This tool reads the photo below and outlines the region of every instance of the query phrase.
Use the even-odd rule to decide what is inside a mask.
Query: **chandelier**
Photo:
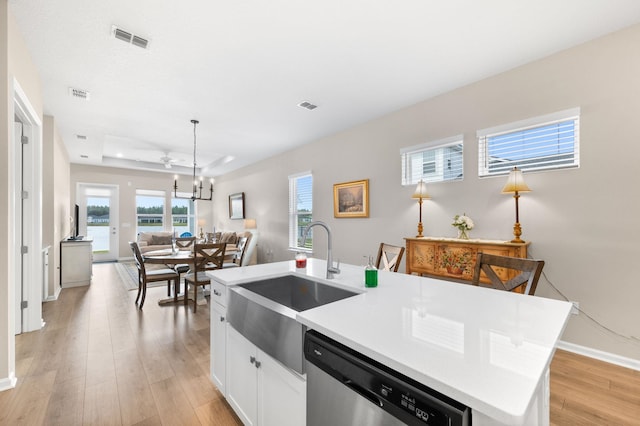
[[[201,176],[198,180],[196,177],[196,125],[200,122],[192,118],[191,123],[193,123],[194,129],[194,134],[193,167],[193,181],[192,192],[191,196],[178,196],[178,178],[177,174],[174,178],[174,198],[183,199],[191,199],[192,201],[199,200],[203,200],[212,201],[213,187],[214,180],[210,178],[210,194],[208,198],[202,197],[203,183],[203,179]]]

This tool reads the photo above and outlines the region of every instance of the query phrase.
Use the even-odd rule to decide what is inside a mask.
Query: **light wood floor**
[[[16,336],[16,367],[19,380],[15,389],[0,393],[0,424],[53,425],[237,425],[241,424],[222,396],[209,379],[209,363],[210,343],[208,306],[199,306],[194,316],[192,306],[185,308],[183,304],[159,307],[156,300],[166,297],[166,286],[148,289],[144,310],[139,312],[134,305],[136,291],[125,291],[113,264],[95,264],[92,286],[63,289],[58,300],[43,304],[43,315],[46,325],[41,331]]]
[[[43,315],[47,325],[38,332],[26,333],[16,337],[16,359],[18,383],[15,389],[0,392],[0,425],[160,425],[237,425],[241,424],[222,396],[209,380],[209,307],[200,306],[196,314],[182,305],[159,307],[155,301],[166,296],[166,287],[149,289],[143,312],[136,310],[134,305],[135,291],[125,291],[113,264],[95,264],[92,286],[62,290],[59,300],[43,304]],[[558,350],[551,366],[551,424],[556,425],[640,425],[640,373]]]
[[[552,425],[640,425],[640,371],[623,368],[587,357],[583,357],[566,351],[557,350],[551,365],[551,395],[550,399],[551,411],[550,417]]]

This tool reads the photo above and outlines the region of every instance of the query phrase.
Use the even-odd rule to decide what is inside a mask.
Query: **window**
[[[575,167],[579,167],[579,107],[557,113],[483,130],[477,131],[479,146],[479,176],[486,176],[506,174],[516,166],[523,170],[543,170]]]
[[[193,200],[189,199],[178,199],[172,197],[171,205],[172,225],[177,235],[181,235],[185,232],[189,232],[192,236],[196,236],[195,225],[195,204]],[[189,196],[192,194],[177,194],[180,196]]]
[[[312,221],[312,212],[313,196],[312,192],[313,180],[312,176],[310,172],[307,172],[289,176],[289,247],[294,250],[310,252],[312,249],[312,234],[310,233],[303,248],[302,241],[304,228]]]
[[[409,185],[417,184],[421,180],[428,182],[437,182],[455,180],[461,180],[463,177],[463,135],[453,137],[419,145],[409,147],[401,149],[402,175],[402,185]]]
[[[137,233],[143,232],[164,231],[164,213],[165,195],[164,191],[136,190]]]

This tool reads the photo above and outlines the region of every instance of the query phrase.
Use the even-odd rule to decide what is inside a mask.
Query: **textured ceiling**
[[[45,114],[53,116],[73,163],[116,166],[172,172],[189,172],[193,159],[193,118],[200,120],[197,131],[198,165],[207,176],[216,176],[440,94],[622,28],[640,21],[640,0],[402,0],[326,0],[322,1],[290,0],[185,0],[177,1],[155,0],[9,0],[9,7],[41,77]],[[112,37],[113,24],[151,41],[147,51]],[[69,87],[90,91],[89,102],[69,95]],[[305,99],[319,106],[311,112],[296,105]],[[160,158],[167,156],[172,159],[173,169],[166,169]]]

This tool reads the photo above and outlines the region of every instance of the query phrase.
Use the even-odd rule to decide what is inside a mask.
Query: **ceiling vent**
[[[115,38],[123,41],[130,44],[146,49],[148,48],[149,40],[136,35],[128,31],[126,31],[114,25],[112,27],[112,33]]]
[[[70,96],[85,100],[87,101],[90,100],[90,94],[88,91],[80,89],[70,87],[69,90],[69,94]]]
[[[318,107],[317,106],[307,101],[304,101],[300,103],[299,102],[298,106],[304,108],[308,110],[312,110]]]
[[[88,159],[90,157],[87,155],[83,155],[85,154],[79,156],[84,159]]]
[[[87,136],[86,135],[82,135],[78,134],[76,136],[78,140],[87,140]]]

